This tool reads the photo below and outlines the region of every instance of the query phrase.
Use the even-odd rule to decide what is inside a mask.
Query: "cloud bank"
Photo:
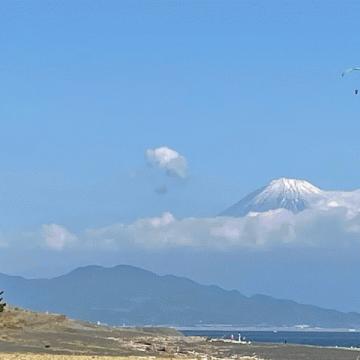
[[[183,179],[187,177],[187,162],[185,157],[181,155],[176,151],[168,147],[165,146],[152,149],[147,149],[145,153],[146,158],[150,165],[166,171],[169,176],[175,176]]]
[[[263,213],[252,213],[242,218],[225,217],[176,219],[171,213],[167,212],[158,217],[145,218],[137,220],[129,224],[119,223],[105,227],[86,230],[79,234],[73,234],[68,230],[61,226],[54,224],[43,226],[43,233],[44,245],[51,249],[59,251],[67,247],[106,250],[118,250],[131,248],[158,251],[171,248],[196,248],[217,251],[231,251],[235,249],[250,249],[254,251],[262,251],[270,249],[298,247],[311,249],[320,248],[341,248],[360,249],[360,214],[351,212],[344,208],[337,207],[324,210],[308,210],[295,214],[284,209],[270,211]]]

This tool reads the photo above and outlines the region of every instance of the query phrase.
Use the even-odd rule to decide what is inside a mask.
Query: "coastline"
[[[225,353],[221,351],[215,354],[199,353],[195,350],[185,354],[156,354],[149,355],[145,354],[141,355],[124,355],[93,353],[86,353],[86,349],[82,354],[78,352],[74,354],[70,353],[39,352],[26,350],[27,351],[2,351],[0,344],[0,356],[1,360],[98,360],[149,360],[160,359],[158,360],[177,359],[190,360],[211,358],[216,359],[257,360],[301,360],[305,359],[310,360],[354,360],[354,351],[360,352],[360,349],[355,349],[328,347],[323,347],[307,345],[299,345],[259,344],[252,344],[248,346],[242,346]]]
[[[272,327],[260,326],[252,327],[254,326],[231,325],[212,325],[190,326],[181,326],[165,325],[162,327],[173,328],[179,331],[251,331],[255,332],[259,331],[270,332],[313,332],[346,333],[360,333],[360,328],[327,328],[304,326],[292,326]]]
[[[204,336],[185,336],[174,329],[154,328],[117,328],[98,325],[69,319],[62,315],[30,312],[25,310],[8,308],[2,315],[0,319],[0,326],[2,330],[0,336],[0,360],[26,360],[99,359],[119,359],[204,359],[208,358],[241,360],[248,359],[287,360],[354,360],[355,350],[358,355],[359,349],[294,344],[253,342],[248,344],[234,342],[210,341]]]

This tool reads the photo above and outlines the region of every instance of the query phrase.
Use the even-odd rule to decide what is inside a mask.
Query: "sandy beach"
[[[204,337],[185,336],[173,329],[161,328],[113,328],[69,319],[62,315],[38,313],[19,309],[8,308],[0,318],[0,360],[83,360],[92,359],[103,360],[126,359],[130,360],[145,359],[177,359],[181,360],[198,359],[224,359],[241,360],[260,359],[283,360],[360,360],[360,350],[354,349],[332,348],[285,344],[258,343],[246,344],[217,341],[210,341]]]

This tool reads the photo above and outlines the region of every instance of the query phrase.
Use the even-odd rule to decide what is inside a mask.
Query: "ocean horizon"
[[[234,339],[238,339],[240,333],[242,340],[258,343],[280,343],[317,346],[336,347],[357,348],[360,350],[360,331],[331,331],[309,330],[305,331],[291,330],[286,331],[270,330],[245,330],[240,328],[236,329],[234,328],[230,330],[211,330],[197,329],[179,330],[186,336],[202,336],[214,339],[229,339],[233,335]]]

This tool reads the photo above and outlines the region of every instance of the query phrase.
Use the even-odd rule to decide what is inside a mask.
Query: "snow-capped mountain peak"
[[[302,195],[311,194],[320,194],[321,190],[307,181],[303,180],[284,178],[279,178],[271,181],[269,185],[265,188],[266,192],[273,194],[282,194],[285,196],[290,196],[297,197]]]
[[[221,215],[228,216],[243,216],[251,212],[263,212],[271,210],[283,208],[296,213],[310,207],[310,204],[322,198],[323,196],[323,191],[305,180],[292,179],[286,178],[280,178],[272,181],[266,186],[250,194],[223,212]]]

